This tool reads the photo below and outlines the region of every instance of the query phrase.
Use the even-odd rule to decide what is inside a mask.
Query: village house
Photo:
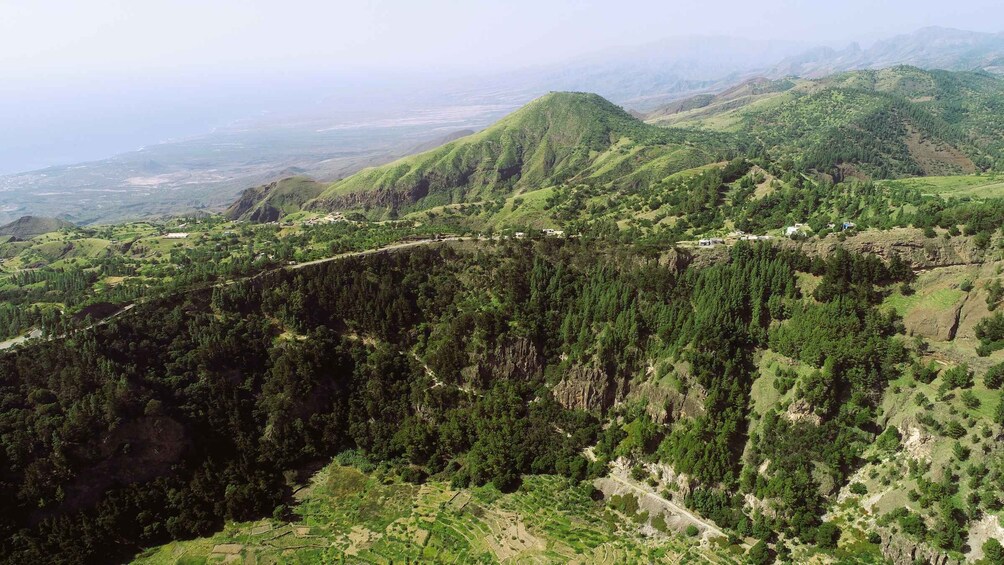
[[[789,226],[784,229],[785,236],[790,237],[794,235],[805,235],[804,227],[806,227],[806,223],[796,223],[792,226]]]

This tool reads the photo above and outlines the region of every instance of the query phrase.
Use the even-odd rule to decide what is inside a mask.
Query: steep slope
[[[926,71],[913,67],[895,67],[876,71],[855,71],[813,81],[803,81],[786,92],[769,93],[742,107],[734,108],[724,103],[674,114],[664,113],[651,119],[661,124],[698,127],[748,134],[773,158],[791,160],[804,167],[836,172],[849,170],[875,177],[967,173],[1000,165],[1004,160],[1004,144],[1000,141],[1004,130],[1004,80],[983,72]]]
[[[24,216],[0,228],[0,236],[12,236],[19,239],[23,239],[46,233],[57,231],[61,229],[76,227],[72,223],[56,218],[33,216]]]
[[[264,222],[275,221],[288,214],[299,210],[306,202],[320,194],[326,185],[304,177],[290,177],[264,185],[246,189],[237,200],[223,213],[227,218],[233,220],[243,220],[255,222]]]
[[[434,150],[380,167],[368,169],[332,185],[311,205],[316,208],[374,208],[393,211],[427,208],[451,203],[488,200],[528,191],[575,182],[620,183],[643,183],[657,180],[683,169],[712,161],[724,148],[721,136],[661,129],[645,124],[600,96],[582,93],[552,93],[532,102],[484,131],[461,139]]]

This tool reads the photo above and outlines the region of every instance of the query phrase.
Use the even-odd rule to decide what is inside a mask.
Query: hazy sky
[[[398,96],[376,82],[448,84],[451,74],[491,74],[523,67],[557,62],[581,55],[677,38],[710,35],[836,45],[882,38],[932,25],[996,32],[1004,30],[1000,0],[605,0],[0,0],[0,173],[104,157],[169,138],[200,133],[271,108],[306,106],[331,97],[331,90],[364,92],[360,104],[374,95]]]
[[[35,81],[48,75],[76,77],[93,72],[213,72],[224,68],[250,70],[285,68],[391,68],[395,69],[509,67],[554,60],[615,45],[629,45],[681,35],[727,35],[755,38],[793,39],[812,42],[883,37],[933,24],[982,31],[1002,31],[1004,23],[1000,0],[821,0],[815,1],[777,0],[289,0],[0,0],[0,71],[6,79]]]

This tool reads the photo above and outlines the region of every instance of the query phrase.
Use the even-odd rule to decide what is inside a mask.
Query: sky
[[[1000,0],[824,0],[604,0],[0,0],[0,173],[101,156],[108,152],[201,132],[271,108],[311,103],[322,96],[306,86],[336,76],[342,85],[372,85],[384,81],[423,81],[463,74],[489,74],[550,63],[611,49],[692,36],[729,36],[840,45],[852,40],[864,42],[933,25],[994,32],[1004,31]]]

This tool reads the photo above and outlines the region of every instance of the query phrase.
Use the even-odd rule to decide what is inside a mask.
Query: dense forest
[[[784,508],[767,526],[810,540],[819,538],[824,501],[807,466],[821,464],[839,481],[852,469],[864,445],[879,433],[872,412],[883,387],[909,355],[892,335],[897,321],[875,310],[876,286],[909,279],[912,273],[901,265],[843,253],[817,260],[766,246],[736,245],[728,262],[701,269],[641,256],[626,248],[570,239],[530,242],[507,241],[461,250],[446,246],[344,260],[149,301],[103,326],[0,357],[1,439],[6,453],[0,486],[4,508],[1,552],[10,561],[102,561],[152,543],[211,532],[224,520],[269,514],[286,502],[291,476],[346,449],[358,449],[418,482],[431,475],[450,478],[456,485],[491,483],[503,490],[516,487],[525,473],[558,473],[578,480],[604,473],[607,461],[620,454],[667,461],[702,485],[687,500],[727,528],[749,528],[734,491],[783,500]],[[651,359],[676,358],[692,367],[685,385],[705,390],[705,415],[673,422],[650,422],[643,413],[585,412],[562,407],[549,390],[575,367],[590,367],[609,381],[629,386]],[[819,368],[802,393],[824,424],[814,428],[773,415],[750,433],[750,386],[758,373],[752,357],[767,345]],[[813,273],[822,278],[811,302],[802,301],[795,273]],[[601,425],[612,418],[645,437]],[[587,460],[582,449],[595,444],[596,461]],[[755,472],[769,458],[767,472]]]

